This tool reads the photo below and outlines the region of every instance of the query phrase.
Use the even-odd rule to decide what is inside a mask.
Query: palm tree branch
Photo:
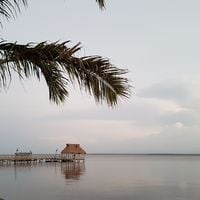
[[[49,96],[52,101],[56,103],[63,102],[68,95],[67,89],[66,88],[70,80],[73,84],[76,80],[82,90],[83,87],[90,94],[94,96],[97,102],[101,102],[106,101],[108,105],[112,106],[117,104],[119,97],[129,97],[130,87],[127,79],[122,76],[128,72],[126,70],[118,69],[111,64],[108,59],[99,56],[77,57],[74,54],[81,49],[80,44],[78,44],[72,47],[67,47],[68,41],[63,43],[50,43],[43,42],[36,45],[31,44],[21,45],[14,43],[6,43],[4,42],[0,44],[0,86],[5,87],[6,80],[5,73],[11,80],[11,75],[10,71],[14,70],[22,77],[29,77],[34,74],[39,80],[42,74],[43,75],[49,88]]]

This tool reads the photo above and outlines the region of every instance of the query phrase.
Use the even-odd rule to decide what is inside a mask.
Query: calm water
[[[62,163],[43,163],[32,165],[5,166],[0,166],[0,196],[6,200],[93,200],[178,200],[200,200],[200,156],[150,156],[128,155],[88,155],[85,164],[77,165]]]

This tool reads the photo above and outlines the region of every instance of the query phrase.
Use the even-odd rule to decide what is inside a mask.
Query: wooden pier
[[[85,160],[85,158],[84,157],[72,155],[67,157],[62,155],[63,154],[31,154],[29,155],[0,155],[0,164],[9,164],[13,163],[15,164],[20,163],[24,163],[41,162],[84,162]]]
[[[84,162],[85,160],[85,156],[86,152],[80,147],[80,144],[66,144],[66,147],[62,150],[60,154],[56,152],[59,150],[57,148],[55,154],[32,154],[32,151],[26,152],[19,152],[17,148],[15,155],[0,155],[0,164],[8,163],[6,164],[12,163],[16,164],[19,163],[23,163],[42,162]]]

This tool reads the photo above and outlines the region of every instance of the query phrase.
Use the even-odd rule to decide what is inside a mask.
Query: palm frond
[[[21,9],[20,5],[23,4],[21,5],[27,6],[27,0],[0,0],[0,15],[5,18],[8,19],[9,19],[16,16],[18,11],[19,13],[21,10]]]
[[[96,0],[96,1],[101,9],[105,8],[105,0]]]
[[[64,102],[64,101],[68,95],[67,87],[69,82],[73,84],[77,82],[82,90],[83,88],[91,95],[93,95],[96,101],[101,103],[105,100],[108,105],[115,106],[120,98],[129,97],[130,91],[130,87],[128,81],[124,76],[127,72],[126,70],[116,68],[110,63],[108,59],[99,56],[77,57],[74,54],[81,49],[80,44],[78,44],[72,47],[67,47],[68,42],[60,43],[50,43],[43,42],[36,45],[31,44],[21,45],[14,43],[8,43],[2,42],[0,45],[0,87],[6,87],[7,83],[12,79],[12,71],[16,71],[23,80],[24,76],[28,78],[34,74],[40,81],[40,76],[44,76],[49,89],[49,96],[50,100],[56,103]]]

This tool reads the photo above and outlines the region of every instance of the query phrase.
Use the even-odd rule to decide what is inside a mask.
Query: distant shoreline
[[[87,153],[87,155],[131,155],[146,156],[200,156],[200,152],[199,154],[192,154],[176,153]]]

